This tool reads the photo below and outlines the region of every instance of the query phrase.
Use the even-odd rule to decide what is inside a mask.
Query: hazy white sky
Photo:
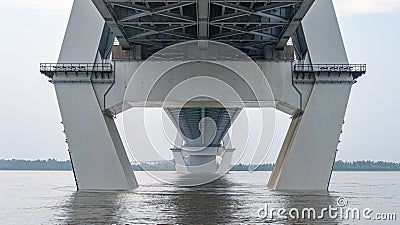
[[[12,1],[0,1],[0,26],[2,30],[0,41],[3,45],[0,60],[2,68],[0,87],[0,101],[1,105],[0,118],[0,158],[44,159],[49,158],[68,159],[67,147],[64,141],[63,129],[53,86],[38,71],[39,62],[56,62],[73,0],[14,0]],[[344,39],[351,63],[368,63],[368,74],[360,79],[354,87],[350,101],[339,149],[338,159],[351,160],[363,159],[400,161],[400,153],[397,141],[399,134],[400,120],[396,118],[400,113],[398,86],[400,78],[397,68],[400,45],[397,40],[400,35],[400,30],[396,25],[400,20],[400,0],[334,0],[338,13]],[[277,121],[278,130],[273,152],[276,156],[288,122],[287,116],[279,114]]]
[[[400,0],[378,0],[380,1],[374,0],[334,0],[335,7],[339,16],[349,15],[372,14],[392,12],[397,12],[400,8]]]

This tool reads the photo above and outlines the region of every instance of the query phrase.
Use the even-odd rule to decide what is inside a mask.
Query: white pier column
[[[77,184],[78,190],[128,190],[138,186],[121,140],[114,122],[113,118],[103,114],[90,79],[90,74],[81,73],[76,75],[56,74],[53,79],[66,136]],[[99,14],[91,0],[75,0],[73,6],[69,22],[60,54],[58,63],[94,63],[98,57],[98,49],[104,26],[104,20]]]
[[[353,81],[353,77],[344,74],[337,76],[331,76],[328,74],[322,74],[315,77],[315,83],[308,101],[304,108],[303,115],[294,118],[290,127],[274,169],[269,181],[268,187],[275,190],[327,190],[329,184],[343,122],[351,88]],[[308,55],[312,64],[348,64],[347,57],[337,20],[333,5],[331,0],[316,1],[304,19],[302,23],[308,48]]]

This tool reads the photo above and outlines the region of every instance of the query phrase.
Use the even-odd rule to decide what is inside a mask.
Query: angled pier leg
[[[90,78],[90,74],[86,73],[62,74],[55,74],[53,79],[66,136],[77,184],[78,190],[99,190],[103,191],[112,190],[128,190],[138,186],[121,140],[114,122],[113,118],[103,113]],[[100,15],[90,0],[77,0],[74,3],[58,62],[61,63],[94,63],[99,58],[98,53],[99,45],[104,26],[104,20]]]
[[[278,158],[273,172],[268,183],[268,187],[275,190],[327,190],[330,180],[333,164],[335,160],[336,153],[342,126],[353,81],[352,77],[345,74],[337,76],[331,76],[329,73],[316,75],[313,89],[304,110],[303,114],[294,118],[292,122]],[[348,64],[347,57],[334,10],[334,8],[331,0],[325,0],[323,1],[316,1],[303,21],[304,34],[308,48],[308,55],[309,63],[316,64]]]
[[[55,87],[64,127],[66,135],[77,184],[78,190],[128,190],[138,186],[121,140],[113,119],[103,114],[99,105],[93,89],[91,83],[71,83],[55,82]]]
[[[279,156],[269,182],[268,187],[275,190],[327,190],[330,180],[333,164],[335,160],[336,153],[348,99],[351,87],[350,83],[329,85],[327,84],[316,84],[313,90],[310,98],[303,115],[293,119]]]
[[[285,162],[290,149],[292,147],[294,138],[297,132],[297,130],[301,120],[301,119],[302,118],[299,116],[292,118],[292,120],[288,130],[284,141],[282,146],[275,164],[274,169],[270,177],[268,184],[268,188],[275,190],[283,168],[284,162]]]

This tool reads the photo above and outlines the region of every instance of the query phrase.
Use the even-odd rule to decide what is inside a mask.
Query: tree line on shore
[[[72,170],[72,166],[70,160],[63,161],[59,161],[55,159],[41,160],[18,160],[16,159],[8,160],[0,159],[0,170],[52,170],[67,171]],[[400,163],[393,162],[375,161],[358,161],[348,162],[340,160],[335,162],[333,169],[335,171],[400,171]],[[175,164],[171,161],[159,161],[161,162],[148,164],[149,163],[132,164],[132,169],[135,171],[142,171],[146,170],[153,171],[175,171]],[[255,169],[255,171],[273,171],[274,163],[265,163],[257,167],[253,166],[250,166],[251,169]],[[238,164],[232,167],[232,171],[249,171],[249,165],[243,164]]]

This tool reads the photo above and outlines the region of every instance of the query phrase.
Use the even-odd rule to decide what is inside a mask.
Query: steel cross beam
[[[176,8],[182,7],[193,4],[194,3],[188,2],[190,3],[185,3],[177,2],[179,3],[175,3],[159,7],[154,9],[137,5],[129,5],[114,3],[111,5],[123,7],[130,9],[141,11],[140,13],[136,13],[134,14],[120,19],[118,22],[122,22],[127,21],[138,18],[147,16],[151,16],[157,14],[166,15],[164,16],[168,17],[169,13],[163,14],[163,12],[169,11]]]
[[[271,19],[278,20],[278,22],[282,22],[287,23],[288,21],[288,19],[284,17],[270,13],[263,12],[269,10],[267,6],[267,9],[262,8],[261,10],[257,9],[253,10],[250,8],[242,6],[239,4],[225,3],[221,3],[215,2],[214,4],[222,6],[228,8],[230,8],[241,13],[237,13],[236,12],[235,17],[251,15],[255,15],[268,18]],[[290,3],[292,4],[285,4],[281,7],[285,6],[292,5],[295,3]]]
[[[272,40],[277,40],[277,37],[272,34],[267,33],[259,32],[260,31],[266,30],[274,27],[278,27],[281,25],[269,25],[257,26],[250,28],[243,28],[238,26],[224,25],[217,25],[216,23],[216,26],[220,26],[224,28],[230,29],[232,32],[233,30],[232,34],[228,35],[225,33],[223,33],[214,37],[215,38],[220,38],[221,36],[223,37],[224,35],[231,36],[237,35],[240,34],[252,34],[266,37]]]
[[[201,39],[208,39],[209,35],[209,28],[210,8],[210,0],[198,0],[197,3],[197,14],[198,38]]]
[[[143,25],[139,26],[135,25],[125,25],[128,27],[136,28],[145,31],[145,32],[130,36],[128,39],[135,39],[151,35],[165,33],[170,35],[175,36],[182,38],[187,38],[185,39],[191,40],[195,39],[195,37],[188,35],[178,33],[174,33],[170,31],[184,28],[190,26],[192,26],[192,24],[187,24],[189,25],[180,26],[182,25],[174,25],[163,28],[156,28],[151,26]]]
[[[315,0],[185,0],[92,0],[113,34],[116,36],[123,48],[129,49],[136,45],[142,45],[142,56],[147,57],[151,55],[156,51],[173,44],[190,40],[215,40],[229,44],[242,50],[249,55],[257,55],[257,58],[263,58],[262,50],[266,44],[273,45],[278,49],[283,48],[299,26],[302,19]]]

